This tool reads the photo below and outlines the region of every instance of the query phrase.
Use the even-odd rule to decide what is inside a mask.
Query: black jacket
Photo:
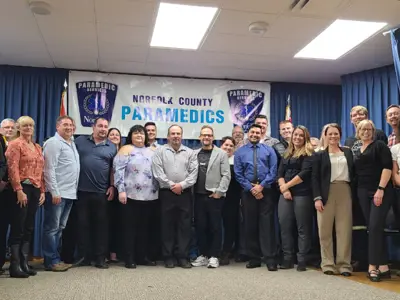
[[[6,145],[4,140],[3,135],[0,134],[0,180],[7,181],[8,181],[6,157],[5,158]]]
[[[313,195],[314,199],[320,196],[322,201],[325,205],[328,199],[330,185],[331,175],[331,164],[329,154],[330,153],[326,150],[315,153],[312,175],[312,183]],[[352,151],[349,149],[344,147],[340,147],[341,151],[343,151],[346,158],[349,172],[350,183],[353,188],[355,176],[353,157]]]

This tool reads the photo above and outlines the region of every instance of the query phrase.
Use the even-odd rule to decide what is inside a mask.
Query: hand
[[[18,190],[20,191],[17,191],[17,204],[19,204],[21,208],[26,206],[27,202],[27,196],[22,190]]]
[[[222,196],[218,193],[213,193],[208,197],[216,199],[220,199],[221,197]]]
[[[285,183],[285,184],[280,185],[280,191],[282,194],[287,191],[289,190],[288,184]]]
[[[324,206],[322,200],[318,200],[314,202],[315,209],[319,212],[323,212],[324,208]]]
[[[182,186],[178,183],[174,184],[173,184],[171,188],[171,191],[176,194],[179,195],[182,193]]]
[[[126,204],[127,202],[127,197],[126,192],[120,192],[118,195],[119,202],[123,204]]]
[[[52,196],[52,203],[55,205],[57,205],[61,203],[61,196]]]
[[[42,206],[45,201],[45,193],[41,193],[39,199],[39,206]],[[61,201],[61,196],[60,198],[60,203]]]
[[[292,200],[292,196],[290,192],[290,191],[287,190],[287,191],[283,193],[284,198],[287,200]]]
[[[114,187],[112,186],[108,188],[106,194],[108,196],[107,200],[110,201],[114,199]]]
[[[258,184],[254,185],[253,184],[253,188],[250,191],[254,197],[258,195],[258,194],[262,192],[264,187],[262,185]]]
[[[375,206],[379,207],[382,204],[384,192],[385,191],[381,190],[378,189],[374,195],[373,201],[374,201]]]
[[[262,200],[264,197],[262,193],[259,193],[254,197],[258,200]]]

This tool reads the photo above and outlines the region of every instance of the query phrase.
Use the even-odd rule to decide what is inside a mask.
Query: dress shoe
[[[221,257],[220,262],[221,267],[223,265],[229,265],[230,263],[230,253],[228,252],[224,252]]]
[[[281,265],[280,263],[280,269],[293,269],[294,267],[294,266],[293,262],[288,260],[284,260],[282,263]]]
[[[328,275],[335,275],[333,271],[329,270],[323,272],[325,273],[323,274]]]
[[[383,279],[391,279],[391,272],[392,271],[388,270],[384,272],[380,272],[380,278]]]
[[[125,268],[130,269],[136,269],[136,267],[137,267],[135,263],[125,263]]]
[[[179,259],[178,264],[181,268],[188,269],[190,269],[192,266],[187,259]]]
[[[268,271],[276,271],[278,270],[277,265],[276,263],[270,263],[272,264],[267,264],[267,267]]]
[[[98,261],[97,263],[96,261],[95,267],[99,269],[108,269],[109,267],[109,265],[104,262],[106,261]]]
[[[175,267],[174,262],[170,259],[166,260],[165,261],[165,268],[173,268]]]
[[[246,268],[251,269],[261,267],[261,262],[259,261],[251,260],[246,264]]]
[[[341,275],[345,277],[350,277],[352,274],[349,272],[342,272]]]
[[[137,265],[148,266],[155,266],[157,265],[156,261],[152,261],[146,258],[146,259],[138,261]]]
[[[235,262],[239,262],[237,263],[244,262],[248,262],[249,260],[249,258],[247,256],[243,255],[239,255],[235,257]]]
[[[298,262],[297,267],[297,271],[302,272],[307,270],[306,267],[306,263],[304,262]]]

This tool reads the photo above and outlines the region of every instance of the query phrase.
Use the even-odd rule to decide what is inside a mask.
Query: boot
[[[20,258],[21,260],[20,262],[21,268],[25,273],[31,276],[35,276],[37,273],[37,272],[30,268],[28,264],[29,246],[29,242],[23,242],[21,248],[20,252],[21,254]]]
[[[11,260],[9,269],[10,277],[17,278],[28,278],[29,276],[27,273],[23,272],[20,266],[20,246],[18,245],[12,245],[11,248]]]

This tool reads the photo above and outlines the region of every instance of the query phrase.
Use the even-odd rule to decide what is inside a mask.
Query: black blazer
[[[7,172],[7,166],[5,154],[6,150],[6,145],[4,140],[3,135],[0,134],[0,180],[8,181],[7,178],[8,177]]]
[[[331,175],[331,164],[328,150],[324,150],[316,153],[314,160],[313,168],[312,173],[312,183],[313,195],[314,199],[320,196],[322,201],[325,205],[328,199],[330,185]],[[352,187],[355,180],[355,173],[354,168],[353,155],[351,149],[343,147],[339,147],[346,157],[348,167],[351,186]]]

